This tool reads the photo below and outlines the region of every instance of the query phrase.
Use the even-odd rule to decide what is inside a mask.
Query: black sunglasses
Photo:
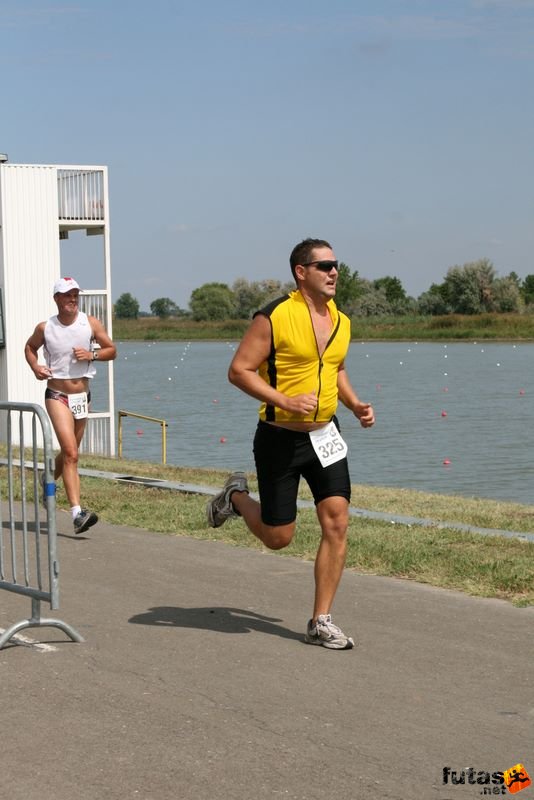
[[[338,260],[326,260],[324,261],[316,261],[308,262],[301,265],[304,266],[310,266],[315,265],[317,269],[325,273],[329,272],[334,268],[338,270]]]

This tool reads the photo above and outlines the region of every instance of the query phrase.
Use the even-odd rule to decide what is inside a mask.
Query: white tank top
[[[91,351],[92,330],[88,317],[84,312],[79,312],[76,319],[71,325],[63,325],[59,320],[57,315],[53,316],[46,323],[44,333],[45,342],[44,347],[44,353],[47,366],[51,369],[53,378],[62,379],[91,378],[97,373],[92,361],[76,361],[73,352],[73,348],[83,348]]]

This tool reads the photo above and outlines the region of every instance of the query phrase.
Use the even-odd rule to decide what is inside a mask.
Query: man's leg
[[[344,569],[347,546],[347,533],[349,517],[347,500],[340,496],[333,496],[325,499],[317,504],[317,513],[321,527],[322,535],[315,562],[315,598],[313,616],[314,623],[318,616],[330,614],[335,595]]]
[[[84,434],[87,419],[81,420],[74,420],[75,435],[77,446],[77,451],[79,454],[79,447]],[[63,474],[63,454],[61,451],[56,455],[55,462],[54,478],[56,482]]]
[[[274,550],[281,549],[287,546],[292,540],[295,530],[296,525],[295,521],[285,525],[280,525],[274,526],[263,523],[261,516],[261,506],[259,502],[251,498],[248,493],[244,492],[234,491],[231,496],[231,503],[235,510],[242,516],[250,531],[268,547]]]
[[[55,480],[62,476],[68,500],[71,507],[80,506],[80,483],[77,469],[78,461],[78,449],[85,429],[86,419],[75,420],[70,409],[63,402],[52,399],[46,399],[46,409],[52,423],[61,451],[56,458],[55,475]]]
[[[306,643],[317,645],[336,650],[346,650],[354,648],[354,640],[333,623],[330,612],[343,570],[346,556],[348,517],[348,501],[345,497],[335,495],[324,499],[317,504],[317,511],[322,530],[322,536],[315,562],[315,598],[313,615],[308,624],[305,639]]]
[[[351,649],[355,641],[332,622],[330,612],[344,567],[347,543],[348,513],[348,500],[341,496],[333,496],[318,502],[317,511],[322,530],[322,536],[315,562],[315,598],[313,616],[308,623],[305,637],[305,641],[310,644],[320,645],[330,649],[344,650]],[[261,521],[261,506],[245,492],[236,490],[231,493],[231,505],[241,514],[252,533],[271,549],[278,549],[290,543],[295,530],[295,522],[286,525],[276,526],[267,525]]]
[[[254,453],[261,504],[249,496],[244,473],[233,473],[228,479],[223,497],[224,510],[222,518],[230,508],[241,515],[250,531],[264,544],[271,549],[276,550],[286,547],[294,537],[296,522],[296,503],[300,473],[294,466],[295,432],[275,428],[260,421],[254,439]],[[262,505],[265,518],[277,524],[268,524],[262,520]],[[215,521],[212,513],[210,524],[216,527]]]
[[[80,483],[78,471],[78,452],[85,428],[87,419],[74,419],[71,411],[63,402],[49,398],[46,402],[46,407],[57,437],[61,450],[60,455],[56,458],[55,477],[56,481],[62,475],[66,493],[70,504],[75,534],[83,533],[98,522],[98,515],[86,509],[81,509],[80,500]]]

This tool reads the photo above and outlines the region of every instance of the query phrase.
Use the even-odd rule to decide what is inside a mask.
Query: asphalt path
[[[406,581],[345,572],[334,609],[334,620],[359,641],[354,651],[335,652],[302,643],[313,594],[313,564],[282,555],[99,523],[87,536],[73,537],[69,516],[58,511],[61,609],[42,615],[59,617],[79,631],[86,642],[74,644],[58,629],[27,629],[22,643],[10,642],[0,653],[1,743],[0,795],[7,800],[260,800],[267,798],[375,798],[379,800],[457,800],[480,797],[491,774],[521,763],[534,774],[533,608],[517,609],[504,602],[475,598]],[[29,599],[0,590],[0,626],[4,628],[30,615]],[[459,780],[464,769],[464,784],[443,783],[447,766]],[[519,794],[520,800],[534,799],[534,783]],[[490,783],[494,797],[504,787]]]

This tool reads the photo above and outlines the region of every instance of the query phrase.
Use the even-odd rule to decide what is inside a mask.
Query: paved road
[[[74,645],[54,629],[25,631],[25,636],[48,643],[48,647],[9,645],[0,652],[1,742],[0,797],[10,800],[225,800],[372,798],[379,800],[457,800],[481,797],[482,784],[443,785],[443,769],[473,768],[478,773],[503,770],[521,762],[534,774],[533,609],[518,609],[499,601],[481,600],[404,581],[345,573],[336,603],[335,619],[361,642],[356,650],[336,653],[303,644],[302,636],[312,597],[313,565],[279,555],[237,548],[214,541],[200,541],[99,524],[87,538],[72,538],[68,516],[58,513],[61,607],[55,614],[77,628],[87,641]],[[29,600],[3,591],[0,597],[0,627],[29,616]],[[521,800],[534,799],[534,785],[520,793]]]

